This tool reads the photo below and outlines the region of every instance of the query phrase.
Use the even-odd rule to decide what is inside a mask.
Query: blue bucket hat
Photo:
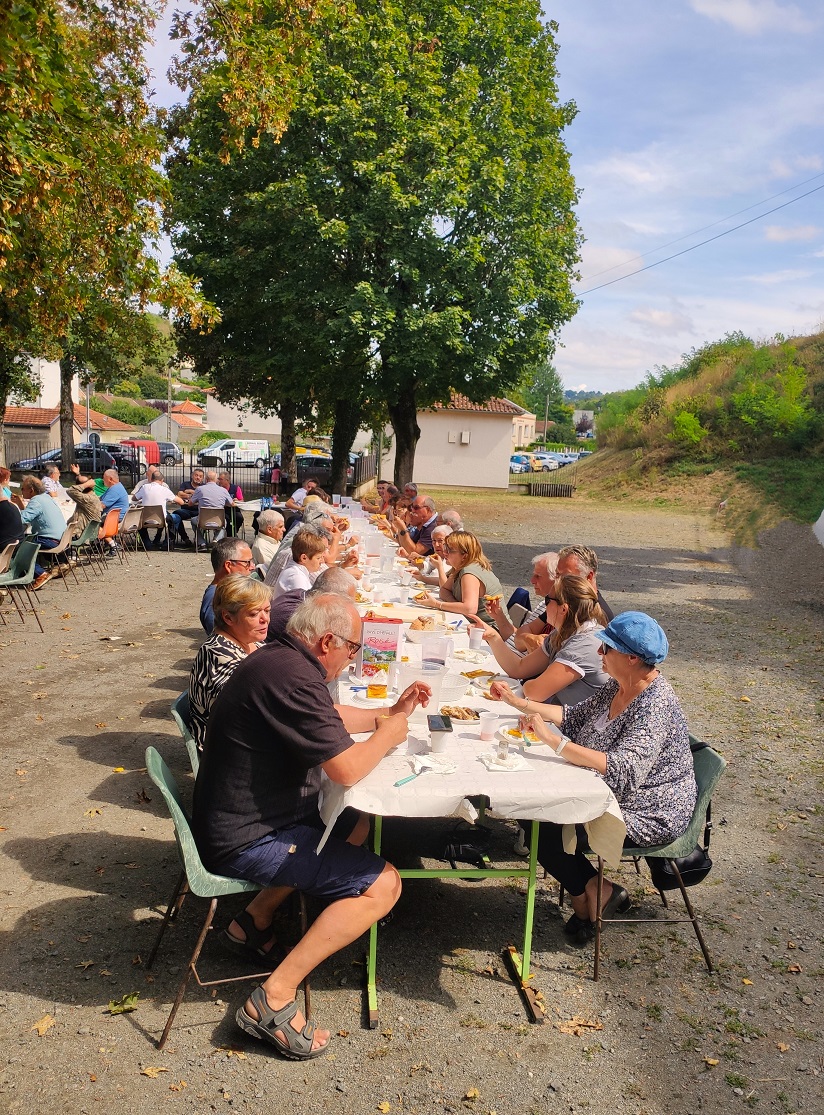
[[[667,656],[669,648],[667,637],[658,623],[644,612],[628,611],[615,617],[604,630],[594,633],[601,641],[622,653],[635,655],[645,662],[656,666],[663,662]]]

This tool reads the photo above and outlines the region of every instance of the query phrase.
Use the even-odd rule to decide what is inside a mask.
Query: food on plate
[[[462,648],[454,651],[454,657],[461,660],[479,664],[488,660],[488,654],[482,651],[478,651],[471,649],[466,649]]]
[[[480,715],[478,711],[468,707],[462,706],[452,706],[446,705],[441,707],[440,714],[451,717],[453,720],[464,721],[472,721],[479,720]]]
[[[509,728],[504,731],[504,735],[515,740],[521,740],[523,736],[532,744],[539,744],[541,741],[537,734],[531,730],[527,729],[522,732],[520,730],[513,728]]]
[[[383,602],[381,605],[382,608],[390,608],[394,605],[390,602]]]
[[[410,624],[410,630],[421,631],[433,631],[437,629],[438,625],[433,616],[424,616],[415,618]]]
[[[491,671],[480,669],[473,670],[462,672],[462,676],[464,676],[471,680],[474,680],[483,677],[487,677],[491,679],[496,675]]]
[[[358,591],[356,594],[356,603],[360,604],[364,604],[369,602],[369,598]]]
[[[370,699],[386,699],[388,695],[388,688],[386,684],[372,683],[367,684],[367,697]]]

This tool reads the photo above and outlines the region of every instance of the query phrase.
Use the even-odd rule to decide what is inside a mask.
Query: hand
[[[408,717],[418,706],[427,707],[431,696],[431,689],[428,684],[420,682],[414,682],[404,691],[389,711],[394,714],[402,714]]]
[[[400,712],[395,712],[394,708],[389,710],[387,714],[382,714],[377,717],[376,730],[381,729],[383,738],[389,741],[391,747],[395,747],[404,741],[408,735],[408,720],[406,715]]]
[[[493,681],[490,686],[490,694],[494,700],[502,701],[508,704],[516,707],[516,697],[514,693],[507,683],[502,681]]]
[[[73,463],[69,465],[71,473],[79,478],[80,474],[80,469],[78,463]]]
[[[519,718],[519,728],[521,731],[530,730],[535,733],[542,742],[550,745],[554,748],[560,742],[556,734],[550,731],[541,716],[535,713],[530,713],[524,715]]]
[[[444,572],[446,563],[441,555],[437,553],[433,553],[430,557],[430,563],[440,572]]]
[[[525,633],[522,637],[523,643],[528,653],[538,649],[543,646],[547,635],[539,634]]]
[[[341,562],[341,566],[344,568],[348,568],[357,565],[358,561],[358,553],[357,549],[350,549],[346,554]]]
[[[483,637],[484,641],[488,643],[495,637],[499,637],[499,633],[493,628],[487,624],[476,615],[470,615],[466,617],[469,623],[475,627],[481,628],[484,632]]]
[[[437,610],[443,610],[440,605],[441,605],[440,599],[429,593],[426,593],[424,597],[421,599],[416,598],[415,602],[424,606],[433,608]]]
[[[508,622],[508,618],[502,606],[502,599],[490,600],[486,605],[487,610],[495,622],[498,622],[502,620]]]

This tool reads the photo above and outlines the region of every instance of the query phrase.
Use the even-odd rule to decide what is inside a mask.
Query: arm
[[[517,631],[499,600],[488,602],[487,610],[492,618],[495,622],[499,633],[505,642]],[[517,645],[517,636],[516,638],[516,647]]]
[[[454,573],[441,585],[439,603],[432,598],[435,606],[440,605],[439,610],[467,616],[475,616],[478,610],[482,586],[480,580],[472,574],[464,574],[461,580],[461,594],[463,598],[459,601],[454,598],[452,587],[454,583]]]
[[[401,714],[392,714],[390,709],[388,715],[380,716],[377,721],[377,726],[369,738],[359,743],[355,742],[339,754],[321,765],[331,781],[347,786],[353,785],[371,771],[389,751],[403,741],[408,733],[407,717]]]
[[[431,688],[425,683],[415,682],[403,692],[393,706],[375,713],[365,709],[359,709],[352,706],[340,705],[335,706],[348,732],[355,734],[376,729],[387,716],[403,715],[409,717],[418,705],[426,707],[431,696]]]
[[[554,661],[537,677],[525,682],[524,687],[524,693],[530,700],[545,701],[583,676],[569,666]],[[545,656],[543,650],[539,650],[537,653]]]
[[[544,619],[536,618],[518,628],[515,635],[514,642],[516,649],[526,653],[535,649],[542,643],[546,633],[546,623]]]
[[[534,678],[545,671],[547,664],[547,657],[544,651],[540,648],[523,657],[507,646],[505,641],[500,634],[477,617],[472,616],[469,621],[475,626],[480,626],[484,631],[484,638],[498,663],[507,673],[511,677],[519,679]]]
[[[606,775],[607,765],[607,753],[596,750],[579,745],[570,740],[562,742],[544,726],[544,721],[539,714],[523,715],[520,724],[521,728],[528,728],[533,731],[558,754],[562,754],[564,759],[571,764],[591,769],[602,775]],[[563,712],[562,706],[556,706],[559,712]]]

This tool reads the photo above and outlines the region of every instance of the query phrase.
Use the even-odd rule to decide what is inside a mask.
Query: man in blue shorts
[[[407,734],[407,718],[419,704],[427,704],[429,688],[413,684],[391,708],[374,711],[334,705],[326,684],[340,675],[360,648],[361,621],[353,602],[337,594],[322,594],[308,598],[297,608],[280,639],[255,651],[240,663],[212,706],[194,795],[193,830],[204,864],[214,873],[251,880],[264,888],[229,926],[223,942],[259,963],[274,947],[273,913],[294,889],[326,900],[327,904],[302,939],[236,1013],[237,1023],[247,1032],[274,1045],[287,1059],[304,1060],[324,1053],[330,1034],[303,1019],[295,1001],[298,986],[318,964],[359,937],[396,904],[402,887],[396,869],[362,846],[368,832],[368,819],[343,815],[322,850],[317,850],[325,828],[318,811],[321,774],[340,784],[352,785],[372,770]],[[350,733],[368,733],[368,739],[355,743]]]

